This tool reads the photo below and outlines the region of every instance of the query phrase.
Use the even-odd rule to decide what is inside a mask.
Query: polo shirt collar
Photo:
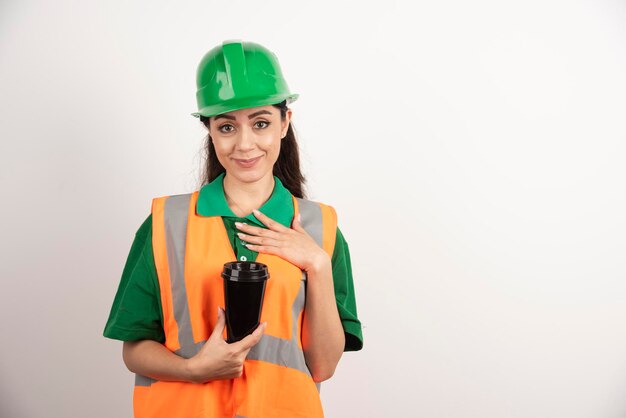
[[[199,192],[196,209],[197,214],[203,216],[217,216],[237,218],[228,205],[225,196],[223,186],[223,180],[226,173],[222,173],[212,181],[201,188]],[[285,226],[290,227],[294,212],[292,196],[288,189],[286,189],[280,180],[274,175],[275,185],[270,198],[258,209],[265,215]],[[244,218],[260,226],[264,226],[252,213]]]

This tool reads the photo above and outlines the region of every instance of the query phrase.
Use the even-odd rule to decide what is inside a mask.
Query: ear
[[[286,112],[285,119],[286,120],[282,121],[282,125],[281,138],[285,137],[288,131],[289,125],[291,121],[292,115],[292,111],[293,110],[289,109]]]

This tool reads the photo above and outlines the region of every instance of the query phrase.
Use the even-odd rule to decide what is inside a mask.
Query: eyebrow
[[[272,115],[271,111],[265,110],[261,110],[248,115],[248,119],[251,119],[259,115],[263,114],[267,114]],[[229,120],[233,120],[237,119],[233,116],[225,114],[220,114],[222,115],[217,115],[214,120],[216,120],[220,118],[231,119]]]

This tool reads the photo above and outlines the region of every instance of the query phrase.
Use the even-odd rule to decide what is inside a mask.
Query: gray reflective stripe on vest
[[[172,292],[172,300],[174,311],[174,316],[178,329],[180,348],[175,353],[185,358],[193,357],[207,341],[194,342],[190,319],[184,275],[185,248],[189,206],[191,194],[184,194],[169,197],[166,201],[164,214],[166,246]],[[297,326],[298,318],[305,305],[306,275],[303,271],[298,294],[292,307],[292,339],[288,340],[268,335],[263,335],[259,343],[250,350],[246,358],[250,360],[257,360],[291,368],[298,370],[310,376],[310,372],[306,364],[303,352],[297,342]],[[301,225],[321,248],[323,245],[323,225],[321,207],[316,203],[303,199],[297,198],[301,217]],[[149,386],[157,380],[136,374],[135,386]],[[316,383],[319,391],[320,384]]]
[[[136,374],[135,377],[135,386],[151,386],[151,385],[158,380],[156,380],[142,375]]]
[[[296,198],[298,202],[299,210],[301,217],[301,225],[306,231],[316,242],[319,246],[323,248],[323,224],[321,207],[317,203],[304,199]]]

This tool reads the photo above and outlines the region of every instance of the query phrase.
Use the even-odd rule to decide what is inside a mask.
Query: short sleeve
[[[344,351],[357,351],[362,349],[363,343],[361,324],[357,314],[355,291],[352,274],[350,255],[348,245],[343,236],[339,228],[337,228],[335,245],[332,258],[332,267],[335,295],[339,314],[345,333],[345,346]]]
[[[137,231],[131,247],[104,331],[104,337],[125,341],[132,341],[146,339],[154,340],[163,343],[165,339],[162,323],[162,316],[159,287],[152,249],[152,218],[150,214]]]

